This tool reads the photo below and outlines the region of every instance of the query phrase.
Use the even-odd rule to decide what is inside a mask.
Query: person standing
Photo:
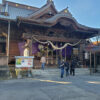
[[[41,61],[41,67],[44,71],[46,60],[46,59],[44,55],[41,57],[40,63]]]
[[[72,60],[70,68],[70,75],[76,76],[75,75],[75,68],[76,64],[75,60]]]
[[[69,62],[67,61],[65,62],[65,66],[66,76],[70,75],[69,74]]]
[[[63,59],[62,62],[60,66],[61,70],[61,78],[63,78],[64,72],[65,63]]]

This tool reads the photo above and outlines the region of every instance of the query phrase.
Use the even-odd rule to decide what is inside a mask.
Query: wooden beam
[[[25,33],[24,32],[22,38],[27,39],[31,39],[33,35],[36,39],[43,41],[49,41],[62,42],[72,42],[70,43],[74,42],[74,43],[79,41],[79,39],[68,38],[62,37],[52,37],[46,36],[36,35]]]

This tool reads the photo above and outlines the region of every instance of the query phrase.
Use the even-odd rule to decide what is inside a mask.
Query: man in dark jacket
[[[73,76],[75,75],[75,71],[76,61],[74,60],[72,60],[70,68],[70,75],[74,75]]]
[[[66,76],[70,75],[69,74],[69,64],[66,60],[65,64]]]

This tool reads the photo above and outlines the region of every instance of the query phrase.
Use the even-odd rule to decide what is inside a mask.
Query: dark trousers
[[[69,74],[69,69],[66,69],[66,76],[70,75]]]
[[[64,69],[61,69],[61,78],[63,78],[64,73]]]
[[[75,69],[70,69],[70,75],[73,75],[74,77],[75,73]]]

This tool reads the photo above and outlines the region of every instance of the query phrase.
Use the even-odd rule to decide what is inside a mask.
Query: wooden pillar
[[[95,51],[94,53],[94,73],[96,69],[96,62]]]
[[[95,52],[95,73],[97,70],[97,54]]]
[[[57,65],[58,58],[57,49],[56,52],[56,63]],[[56,45],[57,47],[57,42]]]
[[[61,63],[62,61],[62,48],[60,53],[61,55]]]
[[[47,62],[46,62],[48,65],[48,44],[47,47]]]
[[[66,46],[65,48],[65,62],[66,60]]]
[[[56,52],[56,63],[57,65],[58,58],[57,49]]]
[[[8,56],[8,35],[6,38],[6,56]]]
[[[32,44],[33,40],[31,38],[30,43],[31,41],[30,46],[30,56],[32,56]]]
[[[91,56],[92,58],[91,51],[90,54],[90,76],[92,73],[92,61]]]
[[[7,47],[8,47],[7,54],[8,58],[8,62],[9,62],[9,58],[10,48],[10,21],[8,21],[8,40],[7,38],[8,42]]]
[[[53,49],[51,53],[52,53],[51,65],[52,63],[53,65]]]

